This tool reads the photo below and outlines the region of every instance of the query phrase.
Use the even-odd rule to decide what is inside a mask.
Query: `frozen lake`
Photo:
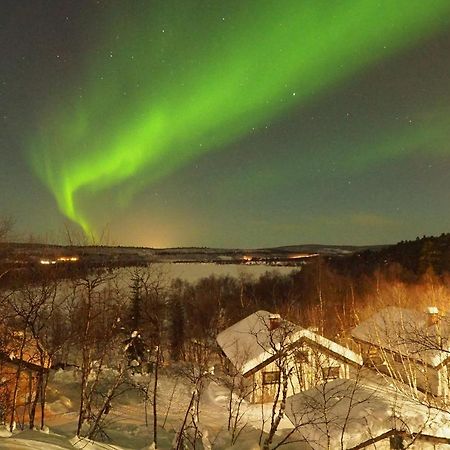
[[[202,278],[208,277],[212,275],[219,276],[230,276],[238,278],[242,275],[257,278],[266,272],[275,272],[284,275],[300,270],[300,267],[259,265],[231,264],[199,263],[156,263],[151,265],[159,270],[169,279],[180,278],[190,282],[194,282]]]
[[[129,289],[133,275],[136,270],[140,271],[154,273],[151,277],[155,279],[161,277],[163,285],[169,286],[173,280],[179,278],[188,282],[194,283],[203,278],[211,276],[229,276],[237,278],[242,276],[255,279],[267,272],[274,272],[281,275],[287,275],[294,271],[299,271],[302,267],[284,266],[254,265],[234,264],[198,263],[180,263],[165,262],[161,263],[153,263],[148,268],[132,266],[120,268],[113,272],[111,282],[121,289]],[[66,297],[68,293],[72,293],[73,281],[67,280],[62,282],[59,295]]]

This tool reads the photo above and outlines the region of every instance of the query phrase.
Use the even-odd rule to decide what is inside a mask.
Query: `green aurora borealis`
[[[132,203],[135,197],[195,163],[209,153],[219,154],[255,136],[259,143],[265,135],[267,123],[278,123],[294,112],[313,107],[331,93],[383,61],[389,61],[447,28],[449,24],[450,1],[430,1],[392,0],[219,2],[178,0],[166,2],[113,2],[102,11],[101,20],[84,23],[89,45],[83,46],[65,79],[46,93],[44,101],[39,105],[35,123],[25,134],[26,157],[35,173],[53,195],[62,214],[81,226],[87,235],[96,235],[104,224],[99,222],[92,205],[108,197],[109,221]],[[295,163],[289,164],[289,155],[279,151],[276,143],[265,158],[270,164],[251,162],[255,152],[240,157],[245,161],[223,180],[224,186],[233,182],[243,193],[261,185],[261,173],[265,173],[267,186],[275,186],[296,175],[305,178],[323,164],[331,165],[339,172],[358,172],[400,157],[420,155],[429,143],[434,143],[429,150],[437,157],[448,158],[448,122],[450,110],[445,98],[440,105],[431,100],[427,105],[413,105],[425,118],[414,128],[408,123],[384,127],[385,132],[375,137],[371,134],[372,124],[368,121],[352,141],[352,148],[338,137],[317,150],[293,150]],[[302,122],[298,128],[308,128]]]

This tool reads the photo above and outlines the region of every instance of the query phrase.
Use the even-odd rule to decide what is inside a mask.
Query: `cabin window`
[[[263,379],[262,381],[263,385],[278,384],[280,380],[280,372],[278,371],[270,371],[266,372],[263,372],[262,375]]]
[[[340,366],[332,366],[330,367],[323,367],[322,370],[322,374],[324,379],[326,380],[330,380],[339,378]]]
[[[404,444],[404,440],[401,434],[397,433],[394,434],[394,435],[390,437],[390,449],[393,450],[404,450],[405,448]]]
[[[379,356],[379,350],[378,348],[374,346],[370,346],[369,348],[368,355],[370,358],[375,358]]]

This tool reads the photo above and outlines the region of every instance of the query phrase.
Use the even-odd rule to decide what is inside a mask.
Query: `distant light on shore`
[[[40,264],[43,265],[51,265],[59,263],[66,263],[75,262],[79,261],[79,257],[75,256],[60,256],[62,257],[58,257],[56,260],[48,259],[40,259]]]

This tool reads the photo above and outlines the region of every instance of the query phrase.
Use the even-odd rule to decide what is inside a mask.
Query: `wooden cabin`
[[[21,424],[25,423],[29,418],[31,404],[38,394],[39,386],[38,380],[41,375],[49,370],[50,361],[48,356],[44,350],[39,351],[38,345],[36,341],[22,332],[7,330],[3,330],[0,339],[0,422],[9,424],[11,421],[12,406],[15,400],[15,416],[14,421]]]
[[[359,344],[364,363],[384,375],[404,383],[414,390],[428,394],[448,403],[450,399],[449,390],[450,383],[449,374],[450,352],[449,340],[450,334],[450,323],[447,317],[441,315],[436,307],[431,307],[424,311],[418,311],[410,309],[391,306],[377,312],[352,330],[352,337]]]
[[[217,337],[217,341],[222,351],[228,360],[230,368],[242,376],[247,386],[248,400],[254,403],[272,402],[277,395],[281,384],[286,380],[288,385],[288,397],[324,381],[339,378],[348,378],[362,366],[362,358],[351,350],[323,337],[312,330],[304,329],[282,318],[276,314],[261,310],[254,313],[223,331]]]

